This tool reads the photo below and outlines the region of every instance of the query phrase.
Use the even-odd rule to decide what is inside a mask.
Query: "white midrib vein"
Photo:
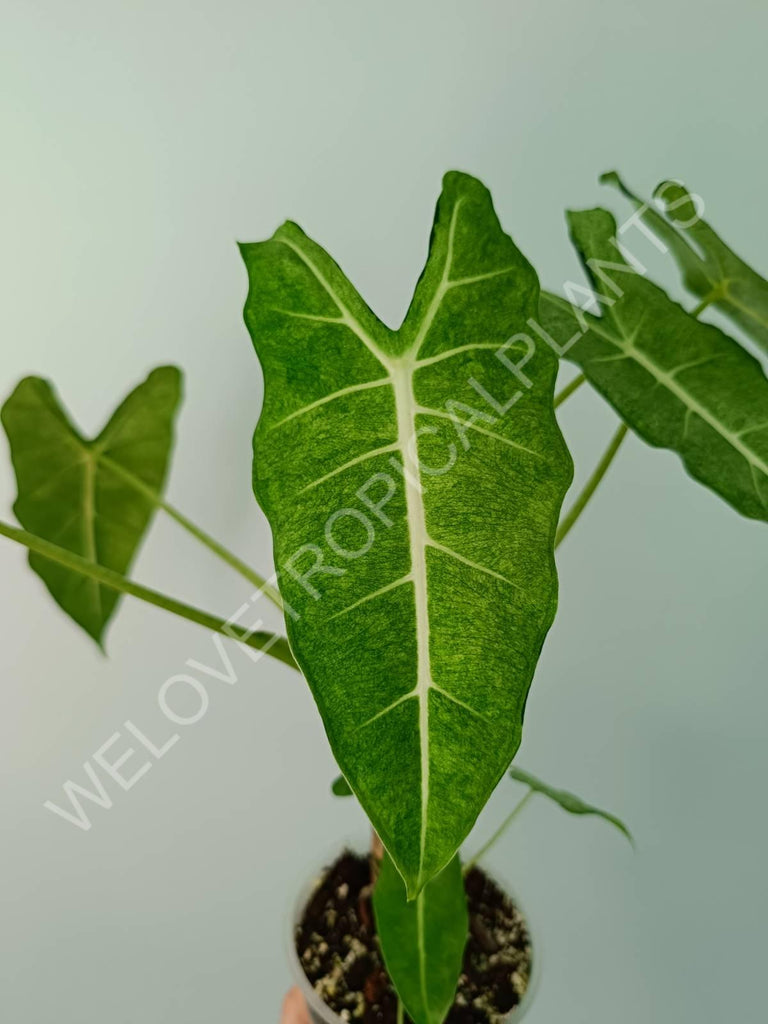
[[[429,647],[430,627],[428,609],[426,554],[429,536],[427,531],[418,457],[412,440],[414,436],[416,403],[413,393],[412,372],[404,365],[395,370],[393,377],[399,448],[404,470],[404,483],[416,620],[417,671],[415,692],[419,701],[419,722],[421,765],[421,800],[420,873],[423,868],[426,839],[430,783],[429,756],[429,690],[432,686]]]
[[[427,982],[426,941],[424,916],[426,892],[423,888],[417,898],[417,943],[419,962],[419,972],[421,996],[425,1012],[429,1012],[428,988]]]
[[[426,550],[430,540],[427,530],[420,467],[415,443],[416,431],[415,417],[419,408],[413,392],[413,379],[420,348],[430,329],[446,292],[452,285],[450,278],[456,222],[461,200],[458,200],[451,213],[445,255],[441,277],[409,351],[403,356],[394,359],[386,355],[367,333],[314,261],[296,244],[286,239],[277,240],[291,249],[311,271],[335,303],[341,315],[339,320],[354,332],[383,366],[393,386],[397,425],[397,440],[395,445],[402,459],[411,563],[410,574],[414,588],[417,652],[417,676],[413,694],[418,697],[421,781],[421,808],[419,874],[417,885],[421,887],[424,869],[430,789],[429,691],[433,687],[429,652],[430,634],[427,581]],[[420,916],[420,931],[424,925]]]
[[[90,562],[98,562],[95,532],[95,459],[88,450],[83,453],[83,542],[84,555]],[[101,618],[102,612],[101,590],[99,582],[92,579],[88,581],[92,592],[97,615]]]
[[[627,353],[650,373],[688,408],[688,412],[697,416],[730,443],[732,447],[742,455],[753,470],[758,469],[768,476],[768,464],[742,442],[739,434],[731,431],[687,391],[678,385],[672,376],[663,370],[640,350],[633,349]]]

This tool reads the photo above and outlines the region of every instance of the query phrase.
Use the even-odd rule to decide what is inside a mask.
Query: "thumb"
[[[287,994],[283,1003],[280,1024],[311,1024],[306,1003],[302,995],[298,989],[294,987]]]

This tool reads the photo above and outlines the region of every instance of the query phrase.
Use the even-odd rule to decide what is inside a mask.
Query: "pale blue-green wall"
[[[246,288],[234,241],[264,237],[289,215],[330,248],[385,320],[399,321],[422,263],[441,172],[453,166],[473,171],[491,185],[504,224],[554,289],[579,271],[566,239],[562,209],[600,201],[597,173],[615,165],[645,191],[666,175],[683,177],[704,196],[712,219],[744,256],[766,271],[766,8],[763,0],[630,2],[318,2],[5,2],[0,60],[3,159],[0,165],[2,395],[27,371],[52,377],[84,428],[95,430],[119,396],[153,364],[173,360],[187,371],[187,397],[169,496],[264,571],[271,561],[267,529],[249,493],[249,439],[260,405],[260,375],[239,315]],[[561,550],[562,604],[530,701],[521,764],[625,816],[639,839],[637,855],[601,823],[569,820],[539,800],[497,850],[492,861],[524,897],[544,944],[546,973],[530,1024],[714,1024],[763,1020],[768,908],[764,780],[768,766],[765,608],[768,535],[686,478],[677,460],[631,440],[593,508]],[[110,811],[93,810],[94,830],[82,833],[41,808],[126,719],[157,733],[157,688],[189,658],[211,662],[206,633],[134,603],[126,604],[111,632],[108,661],[54,609],[18,551],[3,542],[0,552],[3,591],[0,750],[3,772],[0,977],[4,1021],[75,1024],[272,1024],[288,978],[280,935],[289,894],[333,837],[362,825],[351,802],[334,804],[327,790],[334,768],[309,697],[293,674],[272,662],[251,667],[239,651],[240,685],[211,684],[210,713]],[[166,521],[158,521],[137,565],[137,577],[223,614],[235,610],[248,588]],[[582,475],[613,430],[614,417],[597,397],[581,391],[562,417]],[[517,794],[505,783],[482,818],[478,837],[488,835]],[[0,504],[7,515],[14,488],[6,457],[0,465]],[[654,262],[677,296],[676,275]]]

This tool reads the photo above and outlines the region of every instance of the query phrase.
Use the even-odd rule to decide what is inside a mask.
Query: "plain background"
[[[682,177],[705,198],[709,217],[741,255],[766,272],[766,6],[761,0],[714,3],[690,0],[434,3],[299,2],[2,2],[1,327],[3,397],[26,372],[50,377],[83,429],[94,433],[123,394],[154,365],[173,361],[184,368],[187,386],[169,498],[264,572],[270,569],[270,535],[249,490],[250,436],[260,408],[261,377],[240,317],[246,284],[234,240],[262,239],[289,216],[332,251],[386,322],[399,323],[423,261],[441,174],[452,166],[474,172],[491,186],[503,222],[552,288],[580,275],[564,229],[563,210],[602,202],[623,213],[619,197],[597,185],[598,173],[617,165],[646,194],[664,176]],[[686,477],[677,459],[632,439],[560,556],[561,606],[532,690],[519,764],[623,816],[637,834],[637,854],[606,824],[567,817],[539,798],[494,852],[491,863],[522,896],[541,941],[545,973],[530,1024],[714,1024],[765,1019],[768,700],[766,684],[766,533]],[[209,683],[211,709],[129,793],[115,790],[112,810],[92,809],[93,830],[83,833],[42,808],[128,718],[159,740],[158,689],[190,659],[216,664],[206,631],[126,600],[109,634],[108,659],[57,610],[17,549],[2,541],[0,756],[4,780],[0,844],[0,1019],[28,1024],[208,1024],[273,1024],[288,977],[282,934],[292,893],[341,835],[365,829],[359,810],[329,796],[334,767],[308,692],[291,672],[269,659],[254,667],[234,648],[239,684]],[[247,598],[250,587],[166,519],[158,518],[135,569],[136,578],[226,616]],[[585,389],[564,408],[562,422],[583,479],[614,429],[615,416]],[[474,844],[489,834],[520,794],[505,780],[480,820]],[[3,451],[0,504],[9,519],[15,484]],[[675,270],[659,259],[653,264],[673,294],[682,296]]]

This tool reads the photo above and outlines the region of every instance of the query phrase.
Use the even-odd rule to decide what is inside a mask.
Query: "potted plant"
[[[0,523],[0,532],[30,549],[30,563],[61,607],[101,645],[121,593],[128,593],[232,637],[301,670],[312,692],[341,772],[333,791],[357,797],[373,827],[371,853],[342,851],[298,905],[293,956],[316,1020],[428,1024],[499,1021],[524,1013],[538,961],[526,920],[515,902],[478,864],[488,845],[467,860],[460,852],[490,794],[507,772],[527,789],[496,835],[505,829],[534,794],[543,794],[574,814],[599,814],[630,836],[620,820],[510,765],[520,744],[526,699],[557,602],[556,551],[590,500],[630,429],[650,444],[678,452],[689,474],[747,517],[768,519],[768,381],[749,344],[768,350],[768,284],[734,255],[703,220],[698,199],[676,183],[663,183],[658,204],[643,204],[613,174],[605,177],[632,201],[633,215],[619,227],[603,209],[569,214],[571,233],[590,285],[567,285],[565,297],[541,292],[535,271],[499,224],[486,188],[469,175],[453,172],[444,179],[425,267],[401,328],[392,331],[377,319],[327,253],[289,221],[267,241],[240,246],[250,282],[244,316],[265,376],[264,402],[254,438],[254,492],[273,529],[276,575],[267,581],[163,498],[181,382],[179,370],[161,366],[127,397],[95,440],[80,436],[48,382],[23,379],[1,410],[19,487],[15,511],[22,528]],[[132,560],[156,510],[164,510],[284,611],[287,638],[191,607],[128,579]],[[560,515],[573,475],[555,409],[586,381],[612,405],[622,421],[584,489]],[[653,284],[627,245],[629,228],[651,233],[675,257],[698,304],[689,313]],[[744,344],[698,318],[709,305],[731,318],[748,340]],[[555,383],[561,359],[576,363],[579,373],[556,395]]]

